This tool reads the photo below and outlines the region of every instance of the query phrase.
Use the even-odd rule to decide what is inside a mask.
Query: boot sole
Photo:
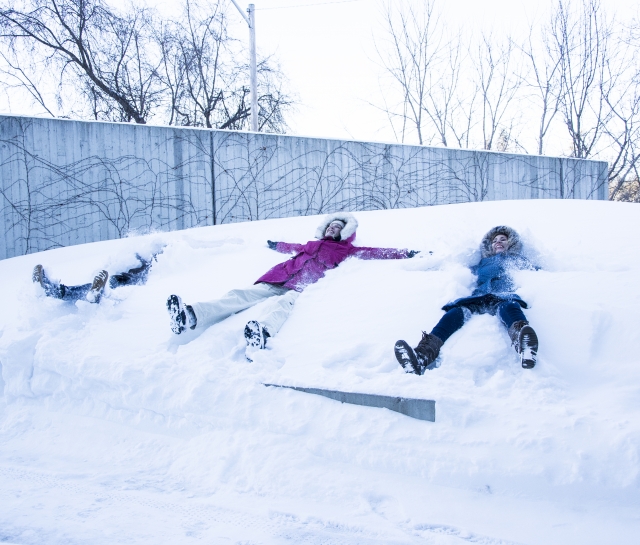
[[[533,328],[527,325],[523,327],[520,333],[520,345],[521,349],[520,354],[522,367],[526,369],[532,369],[536,364],[537,359],[538,343],[537,335],[533,329]]]
[[[421,375],[421,368],[418,362],[413,349],[409,346],[407,342],[403,340],[400,340],[395,343],[394,352],[397,360],[406,373],[411,373]]]
[[[257,321],[253,320],[247,323],[244,330],[244,336],[248,347],[254,348],[263,349],[265,345],[265,339],[262,333],[260,324]]]
[[[186,330],[186,316],[182,308],[182,301],[180,297],[176,295],[171,295],[167,300],[166,304],[170,317],[170,326],[173,333],[180,334]]]
[[[249,364],[253,362],[252,356],[254,352],[265,348],[266,343],[266,339],[261,326],[258,321],[252,320],[246,324],[244,331],[244,335],[247,345],[245,352],[245,357]]]

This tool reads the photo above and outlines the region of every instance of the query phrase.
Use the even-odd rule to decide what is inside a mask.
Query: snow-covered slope
[[[286,256],[267,249],[266,240],[305,242],[314,236],[317,216],[227,225],[59,249],[0,262],[0,366],[0,542],[27,544],[201,543],[276,544],[284,543],[337,544],[423,543],[634,544],[640,542],[640,217],[638,205],[579,201],[505,201],[356,214],[360,223],[356,245],[421,249],[420,257],[402,261],[347,261],[301,295],[288,322],[251,365],[244,360],[243,325],[261,309],[248,310],[206,330],[177,336],[170,333],[164,301],[175,292],[188,303],[215,298],[232,288],[246,286]],[[525,313],[540,336],[539,365],[532,371],[521,369],[503,328],[494,316],[474,316],[442,349],[441,367],[421,377],[404,374],[393,357],[393,343],[402,337],[414,345],[438,320],[447,301],[469,293],[474,280],[467,266],[477,260],[480,237],[499,223],[515,227],[543,270],[517,272],[518,292],[532,307]],[[135,264],[135,251],[145,256],[166,244],[145,285],[113,289],[98,306],[83,302],[72,304],[45,298],[31,283],[31,271],[36,262],[67,284],[88,282],[99,268],[116,273]],[[436,399],[436,423],[419,421],[386,410],[347,405],[313,395],[262,386],[266,382]]]

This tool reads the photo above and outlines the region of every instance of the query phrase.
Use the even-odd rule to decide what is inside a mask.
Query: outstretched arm
[[[281,253],[289,254],[293,253],[297,253],[301,252],[305,245],[296,243],[275,242],[268,240],[267,243],[270,249],[272,249]]]
[[[523,255],[518,255],[517,267],[522,270],[541,270],[541,267],[531,262],[528,258]]]
[[[352,255],[360,259],[370,260],[375,259],[405,259],[414,257],[419,251],[403,249],[387,248],[356,247],[355,247],[353,247]]]

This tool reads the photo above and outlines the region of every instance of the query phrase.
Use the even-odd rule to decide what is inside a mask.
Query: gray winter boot
[[[513,323],[508,329],[508,333],[516,352],[520,355],[522,368],[529,369],[534,367],[537,359],[538,343],[538,339],[536,333],[526,320],[521,320]]]
[[[403,339],[396,342],[394,350],[397,359],[400,364],[407,373],[414,373],[421,376],[425,371],[435,368],[435,361],[444,342],[437,336],[423,332],[422,338],[418,345],[415,349],[411,348]]]
[[[99,302],[109,276],[108,272],[105,270],[101,270],[94,278],[91,287],[89,291],[85,297],[88,302],[93,303],[97,303]]]
[[[45,286],[46,278],[43,267],[40,263],[34,267],[32,274],[32,279],[33,283],[37,283],[44,288]]]
[[[32,279],[33,283],[38,285],[43,289],[46,296],[61,299],[64,297],[66,287],[56,282],[52,282],[47,276],[42,265],[39,264],[34,267],[32,274]]]

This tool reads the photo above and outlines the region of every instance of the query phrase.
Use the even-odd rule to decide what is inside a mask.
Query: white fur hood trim
[[[316,231],[315,238],[322,239],[327,228],[332,221],[339,220],[345,222],[345,225],[341,232],[341,240],[345,240],[355,233],[358,226],[358,223],[356,219],[351,213],[345,212],[337,212],[325,216],[322,220]]]

